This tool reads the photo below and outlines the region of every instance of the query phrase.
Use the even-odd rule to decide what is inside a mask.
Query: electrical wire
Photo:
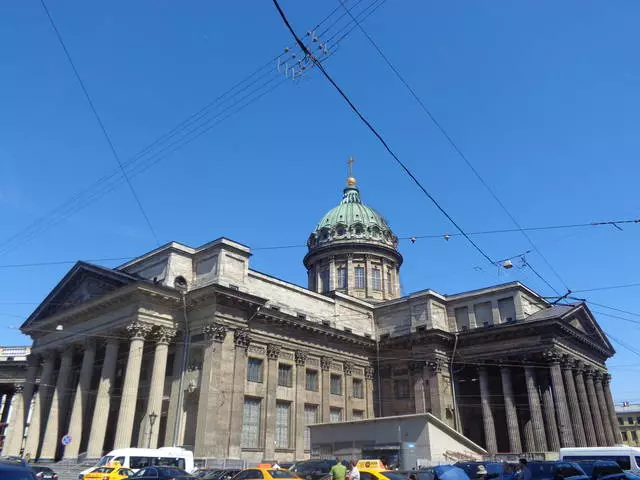
[[[363,115],[335,81],[331,77],[321,63],[317,60],[300,39],[293,29],[277,0],[272,0],[285,25],[292,35],[300,47],[312,60],[325,77],[339,93],[356,115],[365,125],[369,129],[395,161],[437,208],[456,228],[479,253],[490,263],[494,264],[494,262],[466,233],[450,215],[426,189],[410,170],[399,158],[393,151],[381,135]]]
[[[140,199],[129,177],[101,118],[75,64],[56,24],[46,4],[45,0],[39,0],[42,6],[68,61],[89,105],[112,154],[118,165],[123,177],[127,183],[137,205],[143,216],[145,221],[157,244],[160,245],[159,239],[147,213],[144,208]]]

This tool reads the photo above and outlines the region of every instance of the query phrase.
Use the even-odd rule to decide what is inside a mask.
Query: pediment
[[[81,262],[79,262],[70,270],[23,325],[23,328],[45,318],[62,312],[76,306],[103,296],[123,286],[138,281],[136,277],[106,268]]]
[[[591,340],[601,344],[602,347],[609,350],[614,351],[613,347],[609,341],[606,335],[599,325],[596,319],[592,313],[584,303],[578,305],[573,309],[564,314],[561,319],[587,337]]]

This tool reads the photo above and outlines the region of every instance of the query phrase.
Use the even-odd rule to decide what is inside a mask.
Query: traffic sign
[[[70,435],[66,435],[62,437],[61,441],[62,445],[66,446],[70,444],[72,442],[72,438]]]

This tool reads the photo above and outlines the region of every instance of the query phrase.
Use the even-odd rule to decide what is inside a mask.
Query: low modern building
[[[616,406],[616,413],[618,424],[618,428],[620,429],[623,443],[630,446],[640,446],[640,404],[627,402],[623,402],[622,406]]]
[[[401,470],[409,470],[416,467],[452,463],[461,460],[481,460],[487,452],[481,447],[430,413],[425,413],[334,423],[311,425],[311,458],[368,459],[382,459],[388,467],[397,467]]]
[[[34,340],[26,365],[15,378],[10,362],[0,363],[0,378],[9,378],[12,396],[4,454],[24,453],[35,459],[96,458],[115,447],[183,445],[193,449],[197,458],[292,461],[311,455],[308,425],[428,412],[491,453],[556,451],[562,446],[613,445],[620,440],[605,361],[615,353],[586,304],[553,305],[518,281],[448,296],[429,289],[403,296],[399,286],[402,256],[388,222],[364,202],[351,176],[340,203],[322,218],[308,238],[308,251],[303,261],[309,276],[306,289],[250,268],[251,248],[224,238],[194,248],[173,241],[113,269],[78,261],[20,328]],[[59,438],[70,433],[73,442],[63,449]]]

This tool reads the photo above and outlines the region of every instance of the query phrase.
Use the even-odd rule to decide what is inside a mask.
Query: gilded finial
[[[347,184],[350,188],[351,187],[355,186],[356,182],[356,180],[353,176],[352,169],[352,164],[355,162],[355,158],[351,157],[350,156],[347,162],[348,164],[348,169],[349,175],[347,179]]]

